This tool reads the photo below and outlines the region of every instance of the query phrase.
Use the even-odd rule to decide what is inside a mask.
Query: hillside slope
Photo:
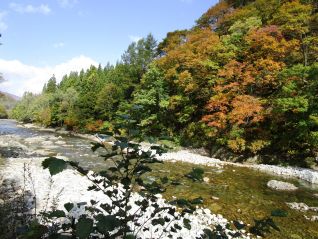
[[[1,92],[0,90],[0,118],[7,118],[8,116],[8,112],[13,109],[16,104],[20,98],[20,97],[14,95],[6,92]]]
[[[150,35],[130,45],[123,55],[121,61],[114,66],[92,67],[86,71],[74,72],[64,77],[59,85],[53,77],[49,80],[41,95],[26,94],[12,113],[17,119],[25,121],[36,121],[48,126],[63,126],[72,129],[90,132],[113,129],[122,122],[120,115],[130,115],[141,137],[168,138],[185,146],[204,147],[212,152],[221,149],[235,154],[234,159],[244,159],[258,155],[265,163],[279,163],[309,166],[315,163],[318,151],[318,0],[224,0],[207,10],[191,29],[171,31],[159,45]]]

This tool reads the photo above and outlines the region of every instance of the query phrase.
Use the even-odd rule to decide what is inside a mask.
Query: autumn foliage
[[[169,138],[185,146],[202,147],[209,149],[222,148],[245,157],[259,155],[268,158],[276,158],[281,162],[300,162],[306,164],[318,156],[318,3],[312,0],[222,0],[212,7],[197,20],[193,28],[171,32],[158,44],[151,35],[129,46],[119,62],[115,66],[98,67],[65,76],[59,85],[50,79],[41,97],[26,95],[24,101],[17,106],[15,113],[17,118],[30,121],[39,121],[45,125],[62,126],[93,132],[101,130],[106,125],[108,129],[122,121],[117,115],[130,114],[143,136],[150,136],[154,138]],[[40,107],[27,108],[31,104],[38,104]]]
[[[317,148],[312,142],[314,133],[317,129],[317,125],[311,123],[310,117],[318,114],[316,103],[313,99],[317,96],[318,90],[305,91],[308,87],[317,86],[312,80],[313,71],[317,72],[317,58],[312,57],[317,53],[318,34],[316,25],[317,21],[317,7],[313,1],[269,1],[257,0],[255,1],[221,1],[209,10],[197,21],[197,25],[192,30],[167,34],[165,53],[157,62],[158,66],[165,72],[166,80],[170,82],[174,91],[170,99],[175,99],[177,95],[183,99],[179,102],[171,101],[172,111],[177,121],[184,116],[184,111],[191,105],[192,113],[189,121],[197,121],[198,128],[194,129],[192,124],[188,124],[191,128],[204,135],[206,144],[222,145],[237,153],[243,153],[247,155],[263,153],[270,154],[279,154],[281,158],[290,159],[310,157],[316,155]],[[207,128],[201,125],[202,121],[206,124]]]

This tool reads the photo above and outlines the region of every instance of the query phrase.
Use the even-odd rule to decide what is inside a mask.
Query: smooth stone
[[[285,182],[281,181],[274,180],[270,180],[267,184],[268,187],[275,190],[286,191],[294,191],[298,189],[296,186],[290,183]]]

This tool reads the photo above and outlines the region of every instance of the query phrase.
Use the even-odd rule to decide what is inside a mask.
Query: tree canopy
[[[62,81],[57,83],[55,78],[50,78],[41,95],[26,94],[14,111],[13,116],[21,120],[37,121],[49,126],[64,126],[75,130],[100,131],[114,127],[120,120],[119,115],[132,114],[136,123],[143,135],[159,138],[167,136],[184,145],[199,147],[222,147],[236,154],[248,156],[259,155],[273,155],[288,163],[311,163],[318,154],[318,105],[316,100],[318,89],[318,10],[317,1],[303,0],[263,0],[245,1],[224,0],[209,9],[199,18],[191,29],[169,32],[164,40],[158,44],[152,35],[130,44],[117,64],[104,67],[92,67],[86,71],[73,72],[63,77]]]

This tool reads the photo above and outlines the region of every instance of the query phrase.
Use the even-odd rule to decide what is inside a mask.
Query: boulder
[[[294,191],[298,189],[296,186],[290,183],[285,182],[276,180],[270,180],[267,184],[268,187],[275,190],[286,191]]]

